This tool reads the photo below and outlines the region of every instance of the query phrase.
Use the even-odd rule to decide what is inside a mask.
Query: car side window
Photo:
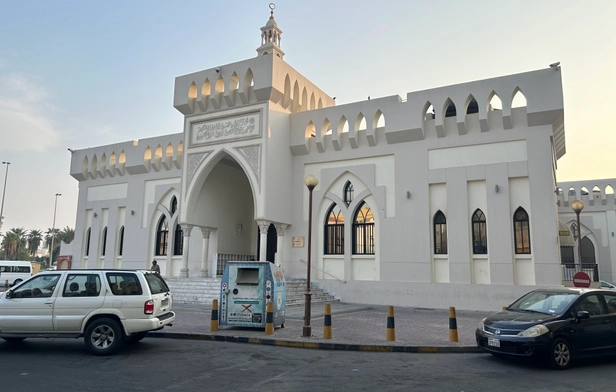
[[[576,312],[581,311],[587,311],[590,316],[594,316],[601,315],[603,312],[599,298],[597,294],[591,294],[593,295],[588,295],[584,297],[577,303],[575,308]]]
[[[69,274],[66,281],[63,292],[63,297],[76,297],[99,296],[101,291],[101,281],[98,274]]]
[[[137,275],[133,273],[121,272],[114,272],[110,273],[105,273],[112,292],[115,295],[123,296],[130,295],[142,295],[143,291],[138,279]]]
[[[42,298],[51,297],[61,275],[40,275],[36,276],[20,286],[12,292],[12,298],[35,298],[39,297]]]
[[[616,294],[603,294],[605,301],[607,305],[607,309],[609,314],[616,314]]]

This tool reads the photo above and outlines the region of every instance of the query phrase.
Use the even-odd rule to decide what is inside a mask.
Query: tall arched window
[[[182,255],[183,253],[183,231],[180,224],[176,224],[174,232],[174,255]]]
[[[344,202],[345,202],[347,206],[352,202],[354,195],[354,188],[351,182],[349,181],[345,184],[344,189]]]
[[[473,241],[473,254],[487,254],[487,242],[486,219],[484,213],[478,208],[474,213],[472,217]]]
[[[595,253],[595,248],[592,242],[589,238],[585,236],[581,240],[581,253],[582,257],[581,264],[596,264]]]
[[[107,239],[107,227],[104,227],[102,235],[102,246],[101,255],[104,256],[105,256],[106,251]]]
[[[90,241],[91,229],[92,228],[88,228],[86,234],[86,243],[85,252],[85,256],[89,256]]]
[[[434,254],[447,254],[447,233],[446,218],[444,214],[439,210],[434,217]]]
[[[168,223],[164,215],[162,215],[157,226],[156,243],[155,255],[159,256],[160,255],[167,255],[168,241],[168,236],[169,232]]]
[[[172,216],[177,211],[178,201],[177,203],[177,198],[174,196],[171,201],[171,212]]]
[[[330,208],[327,214],[324,233],[325,233],[324,246],[325,247],[324,254],[344,254],[344,218],[338,205],[334,203]]]
[[[521,207],[520,207],[515,211],[513,220],[514,228],[515,254],[531,254],[530,242],[529,221],[529,217],[526,211]]]
[[[353,222],[353,254],[374,254],[374,236],[375,232],[374,217],[370,207],[364,202],[362,202],[355,215]]]
[[[121,226],[120,230],[119,231],[119,242],[118,255],[121,256],[123,255],[123,251],[124,233],[124,226]]]

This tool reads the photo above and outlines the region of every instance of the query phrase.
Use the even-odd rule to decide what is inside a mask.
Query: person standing
[[[152,271],[159,273],[160,273],[160,266],[158,265],[156,260],[153,260],[151,270]]]

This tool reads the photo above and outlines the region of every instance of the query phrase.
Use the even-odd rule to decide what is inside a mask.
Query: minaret
[[[282,31],[279,29],[274,17],[275,3],[269,3],[270,12],[270,16],[265,26],[261,27],[261,37],[262,43],[260,47],[256,49],[259,56],[264,55],[274,54],[282,59],[285,53],[280,48],[280,43]]]

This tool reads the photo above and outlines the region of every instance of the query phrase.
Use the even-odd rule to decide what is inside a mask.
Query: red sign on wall
[[[573,277],[573,283],[575,287],[581,287],[586,288],[590,287],[591,281],[591,280],[588,274],[584,272],[577,272]]]

